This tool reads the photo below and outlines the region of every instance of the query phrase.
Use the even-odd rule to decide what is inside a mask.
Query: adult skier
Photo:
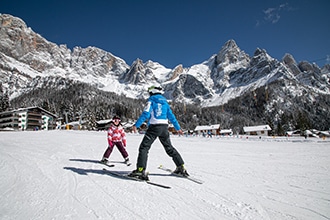
[[[176,166],[174,173],[183,175],[184,176],[189,176],[184,166],[184,162],[179,152],[172,146],[168,129],[168,120],[172,123],[179,134],[182,135],[183,133],[178,122],[169,105],[165,97],[163,95],[162,88],[158,86],[152,86],[148,88],[148,92],[150,96],[145,107],[143,112],[136,122],[133,127],[133,131],[136,132],[136,129],[140,127],[144,121],[148,120],[148,128],[139,147],[139,152],[137,160],[136,169],[129,174],[129,176],[136,177],[143,180],[149,180],[146,170],[147,165],[148,153],[152,145],[156,138],[158,137],[166,152],[173,160]]]

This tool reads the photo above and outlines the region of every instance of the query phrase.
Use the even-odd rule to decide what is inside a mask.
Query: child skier
[[[131,165],[130,161],[129,160],[129,156],[125,148],[126,148],[126,136],[124,130],[120,121],[121,121],[119,116],[114,116],[111,122],[110,121],[110,126],[107,132],[108,147],[105,152],[101,161],[101,163],[107,164],[108,163],[108,159],[115,145],[117,147],[124,159],[124,161],[127,166]]]

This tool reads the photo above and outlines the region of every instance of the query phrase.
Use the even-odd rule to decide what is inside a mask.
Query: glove
[[[135,125],[133,125],[132,129],[133,133],[137,133],[137,129]]]

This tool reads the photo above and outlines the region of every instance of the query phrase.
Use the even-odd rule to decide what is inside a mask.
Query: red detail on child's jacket
[[[109,128],[107,133],[109,146],[111,146],[114,144],[111,142],[122,142],[125,148],[126,146],[126,136],[123,127],[120,125],[116,126],[113,124],[111,124]]]

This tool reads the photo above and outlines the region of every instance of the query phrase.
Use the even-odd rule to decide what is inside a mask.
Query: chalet
[[[243,127],[244,133],[248,135],[255,135],[264,136],[268,136],[268,131],[272,130],[269,125],[260,125],[258,126],[253,126]]]
[[[107,130],[109,128],[110,124],[110,122],[113,120],[111,119],[104,119],[106,120],[101,120],[96,122],[97,128],[95,129],[100,130]],[[129,122],[121,122],[122,125],[126,133],[127,132],[132,132],[132,128],[134,124],[135,123]],[[145,128],[146,126],[146,124],[143,124],[141,127]]]
[[[322,138],[324,139],[330,137],[330,131],[321,131],[314,129],[310,129],[312,130],[306,130],[302,132],[299,130],[291,131],[287,131],[286,133],[288,137],[295,136],[304,136],[305,138],[310,137],[318,138]]]
[[[88,121],[82,120],[78,120],[80,121],[74,121],[67,123],[63,125],[62,124],[62,129],[69,130],[86,130],[87,128],[86,124],[87,126]]]
[[[297,137],[302,136],[302,134],[301,130],[297,129],[299,130],[289,131],[287,131],[286,134],[288,137]]]
[[[9,129],[16,130],[52,130],[56,128],[56,120],[57,116],[54,114],[45,110],[45,109],[38,107],[29,107],[25,108],[22,108],[10,111],[0,112],[0,129],[3,130]]]
[[[221,129],[219,133],[220,135],[224,136],[229,135],[233,135],[233,133],[232,129]]]
[[[319,134],[320,137],[324,139],[327,138],[329,138],[330,136],[330,131],[320,131]]]
[[[209,126],[204,125],[196,126],[196,128],[194,130],[198,135],[203,134],[208,134],[206,133],[210,132],[215,135],[219,135],[220,133],[220,124],[216,124],[212,125],[207,125]]]
[[[312,137],[319,138],[319,136],[317,135],[319,132],[313,129],[314,130],[305,130],[304,132],[304,136],[307,137]]]
[[[124,127],[125,132],[132,132],[132,128],[134,124],[133,122],[124,122],[123,124],[122,122],[123,129]]]
[[[109,128],[110,124],[110,121],[111,123],[112,119],[107,119],[105,120],[101,120],[96,122],[96,129],[99,130],[107,130]]]

